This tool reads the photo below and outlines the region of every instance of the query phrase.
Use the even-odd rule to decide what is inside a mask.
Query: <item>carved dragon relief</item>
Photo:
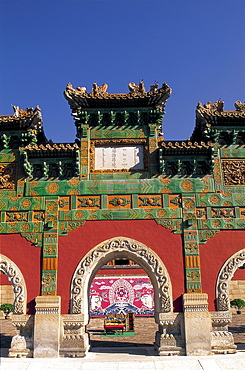
[[[7,275],[12,284],[14,293],[14,314],[25,314],[26,312],[26,301],[27,297],[26,286],[23,275],[19,269],[16,264],[7,257],[1,254],[0,255],[0,271]]]
[[[225,263],[222,267],[218,276],[216,287],[217,309],[220,311],[227,311],[230,309],[229,296],[229,284],[236,270],[245,263],[245,249],[243,249],[231,256]]]
[[[160,259],[152,250],[141,243],[129,238],[118,237],[106,241],[98,245],[85,256],[80,262],[73,276],[71,287],[71,314],[79,314],[83,313],[82,310],[83,297],[87,294],[85,282],[91,274],[91,271],[95,269],[102,257],[106,261],[106,257],[113,252],[118,252],[118,251],[126,253],[131,252],[141,263],[142,267],[147,266],[149,272],[150,269],[150,275],[154,276],[157,286],[157,295],[160,300],[160,310],[163,312],[170,312],[172,309],[172,291],[170,279],[167,271],[164,265]]]

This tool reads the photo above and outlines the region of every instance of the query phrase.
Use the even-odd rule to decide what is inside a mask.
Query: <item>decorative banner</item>
[[[132,312],[136,315],[150,316],[154,315],[154,292],[153,287],[149,278],[145,276],[129,276],[125,277],[96,277],[92,282],[90,289],[90,316],[97,316],[106,315],[114,313],[121,313],[125,314]]]

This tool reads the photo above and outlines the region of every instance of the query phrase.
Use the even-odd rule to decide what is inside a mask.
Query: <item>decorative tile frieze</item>
[[[214,218],[235,218],[235,216],[234,212],[235,212],[234,208],[211,208],[212,213],[211,217]]]
[[[28,221],[28,213],[26,212],[6,212],[6,222],[13,222],[17,221],[18,222],[23,221],[21,222],[25,221]]]
[[[77,197],[77,208],[100,208],[100,197]]]
[[[162,198],[158,196],[150,195],[152,196],[141,195],[143,196],[139,196],[139,207],[162,207]]]
[[[120,207],[126,208],[130,208],[131,206],[131,197],[129,196],[120,197],[108,196],[108,208],[114,207],[117,208],[122,208]]]

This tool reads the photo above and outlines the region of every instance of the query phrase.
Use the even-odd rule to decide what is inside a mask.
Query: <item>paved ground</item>
[[[50,369],[94,370],[183,370],[245,370],[245,314],[241,315],[234,315],[232,324],[229,330],[234,333],[235,342],[238,346],[238,353],[231,355],[221,355],[194,357],[178,356],[180,357],[163,357],[157,356],[152,345],[156,329],[156,325],[153,320],[149,318],[143,327],[140,321],[135,323],[135,337],[101,337],[103,330],[103,321],[100,319],[93,319],[88,327],[91,337],[91,350],[85,358],[78,358],[70,359],[66,358],[54,359],[12,359],[5,357],[1,357],[1,366],[2,370],[52,370]],[[4,329],[1,325],[3,344],[10,343],[11,336],[14,335],[14,330],[10,325],[9,333],[3,333]],[[8,349],[3,349],[2,355],[7,356]],[[3,324],[6,320],[1,320],[0,324]]]

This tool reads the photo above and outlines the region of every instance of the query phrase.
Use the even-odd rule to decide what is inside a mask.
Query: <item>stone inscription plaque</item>
[[[143,154],[144,149],[142,145],[134,145],[130,146],[117,146],[95,147],[95,170],[118,170],[122,169],[131,170],[143,170],[144,168]]]

